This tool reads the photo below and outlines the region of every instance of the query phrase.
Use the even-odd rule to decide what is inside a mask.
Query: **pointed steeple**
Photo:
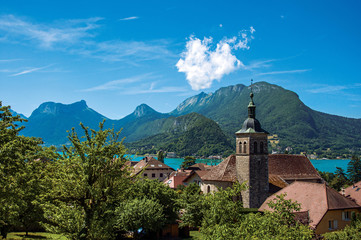
[[[250,101],[248,105],[248,117],[244,122],[242,128],[236,133],[244,133],[249,132],[247,133],[254,132],[261,132],[266,133],[268,132],[261,128],[261,124],[259,122],[256,118],[256,106],[254,103],[253,98],[254,96],[252,87],[253,83],[253,79],[251,79],[251,86]]]

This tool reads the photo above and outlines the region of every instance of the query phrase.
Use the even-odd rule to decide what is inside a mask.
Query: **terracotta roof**
[[[182,185],[184,180],[185,179],[194,172],[192,171],[194,170],[180,170],[176,171],[173,171],[168,178],[167,178],[162,182],[168,185],[169,187],[173,188],[177,188],[178,185]]]
[[[223,181],[234,182],[237,180],[236,169],[236,156],[234,155],[230,155],[229,157],[224,160],[218,165],[214,167],[209,171],[202,177],[202,180],[215,181]]]
[[[198,171],[194,171],[183,180],[183,182],[185,182],[190,178],[195,175],[198,175],[200,179],[201,178],[203,181],[202,177],[210,171],[206,170],[204,171],[200,170],[196,170]]]
[[[137,174],[144,169],[159,170],[170,170],[174,171],[174,169],[163,163],[157,160],[152,157],[145,157],[134,166],[134,174]]]
[[[351,186],[348,187],[342,191],[341,192],[343,195],[353,200],[358,204],[361,205],[361,181],[356,183]]]
[[[269,162],[269,174],[281,176],[284,180],[301,179],[316,179],[321,181],[322,179],[308,158],[302,155],[277,154],[271,154],[268,156]]]
[[[190,170],[199,170],[203,171],[212,169],[212,166],[202,163],[197,163],[187,168]]]
[[[361,208],[361,207],[351,200],[343,196],[333,189],[327,186],[323,183],[314,183],[308,182],[296,181],[291,184],[278,192],[269,197],[262,205],[259,209],[261,211],[270,210],[267,204],[270,201],[275,198],[275,195],[279,195],[285,193],[287,194],[286,199],[291,199],[301,204],[301,208],[300,212],[308,211],[309,215],[310,225],[311,227],[316,228],[319,223],[328,210]]]
[[[289,185],[288,183],[283,180],[285,179],[283,179],[278,175],[269,174],[269,183],[280,188],[283,188]]]

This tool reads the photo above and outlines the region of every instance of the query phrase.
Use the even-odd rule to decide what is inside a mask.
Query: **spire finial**
[[[250,94],[251,100],[253,103],[253,91],[252,87],[253,83],[253,79],[251,79],[251,87],[250,85],[251,89],[251,93]]]

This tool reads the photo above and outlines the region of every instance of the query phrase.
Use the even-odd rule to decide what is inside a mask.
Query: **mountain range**
[[[234,133],[241,128],[243,122],[247,117],[247,108],[251,87],[254,94],[254,101],[257,107],[256,112],[256,117],[271,135],[276,135],[279,140],[278,146],[272,146],[283,151],[287,146],[295,152],[304,151],[322,153],[329,151],[334,151],[344,154],[360,151],[361,147],[361,119],[354,119],[322,113],[309,108],[300,100],[297,94],[282,87],[264,82],[258,82],[249,87],[241,84],[221,88],[212,93],[201,93],[185,100],[169,113],[160,113],[145,104],[138,106],[133,113],[119,120],[111,120],[88,107],[84,100],[68,105],[59,103],[47,102],[40,105],[29,117],[22,134],[26,136],[41,137],[46,145],[59,145],[68,143],[66,131],[74,127],[79,134],[81,131],[79,122],[96,130],[100,121],[105,120],[105,127],[113,127],[117,130],[121,129],[127,145],[134,149],[153,150],[162,149],[188,155],[192,153],[205,154],[227,153],[233,150]]]

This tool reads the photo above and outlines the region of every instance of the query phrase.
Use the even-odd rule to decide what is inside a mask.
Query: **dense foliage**
[[[0,101],[0,230],[2,237],[6,236],[8,231],[14,227],[20,227],[27,231],[32,227],[36,226],[36,222],[42,219],[42,213],[37,202],[39,193],[42,189],[39,180],[42,173],[43,161],[55,155],[52,149],[43,148],[39,145],[43,142],[40,139],[20,136],[19,133],[23,128],[18,126],[24,120],[19,116],[12,116],[9,106],[2,106]]]
[[[166,132],[150,137],[144,139],[140,141],[125,145],[135,153],[155,153],[160,149],[169,152],[175,152],[181,156],[195,155],[198,156],[207,156],[221,154],[227,156],[233,152],[233,146],[217,124],[213,121],[195,113],[192,113],[187,115],[175,118],[175,117],[160,120],[164,126],[173,126],[170,128],[166,127]]]

